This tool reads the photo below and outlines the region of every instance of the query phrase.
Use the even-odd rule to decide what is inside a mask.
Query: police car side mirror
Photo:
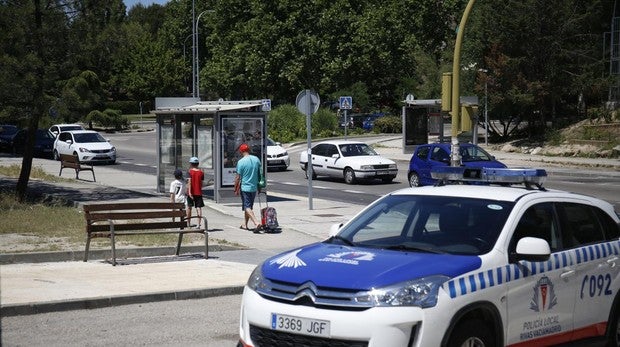
[[[522,237],[518,242],[516,248],[516,252],[510,254],[510,262],[517,262],[521,260],[529,261],[533,262],[546,261],[549,259],[551,251],[549,245],[546,240],[540,238],[530,237]]]
[[[329,237],[332,237],[338,234],[339,231],[343,224],[341,223],[335,223],[337,224],[332,224],[331,228],[330,226]]]

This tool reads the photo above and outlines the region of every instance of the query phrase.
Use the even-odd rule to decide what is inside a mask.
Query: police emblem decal
[[[552,309],[557,303],[557,298],[554,291],[554,283],[546,276],[541,277],[533,288],[533,295],[532,300],[530,303],[530,309],[536,312],[546,311]]]

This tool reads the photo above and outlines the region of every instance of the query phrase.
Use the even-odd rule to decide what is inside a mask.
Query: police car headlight
[[[363,295],[357,297],[356,300],[361,304],[376,306],[415,306],[423,308],[435,307],[437,301],[438,291],[442,284],[450,278],[438,275],[422,278],[417,280],[404,282],[386,287],[374,289]]]
[[[388,167],[388,169],[397,169],[397,165],[395,164],[390,164]]]
[[[374,168],[374,166],[372,165],[361,165],[360,168],[362,170],[373,170]]]
[[[83,153],[88,153],[92,152],[87,148],[81,147],[80,146],[78,150]]]
[[[247,286],[252,289],[256,291],[262,288],[265,288],[266,286],[262,272],[262,268],[261,270],[262,265],[258,265],[254,270],[250,276],[247,282]]]

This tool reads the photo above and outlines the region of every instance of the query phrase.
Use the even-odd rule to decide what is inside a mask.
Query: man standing
[[[235,194],[241,196],[242,205],[242,209],[244,212],[244,223],[239,228],[244,229],[253,230],[248,228],[248,222],[250,219],[255,226],[255,231],[259,231],[262,227],[256,218],[253,211],[253,205],[258,189],[259,173],[262,166],[259,158],[253,155],[250,155],[250,149],[248,145],[244,143],[239,147],[242,157],[238,162],[236,167],[235,186]]]
[[[202,194],[202,190],[204,178],[204,172],[198,168],[199,161],[197,157],[193,157],[189,159],[190,167],[188,174],[188,180],[187,214],[188,226],[190,223],[192,212],[192,207],[196,208],[198,219],[198,228],[201,228],[202,216],[202,207],[204,207],[204,203]]]

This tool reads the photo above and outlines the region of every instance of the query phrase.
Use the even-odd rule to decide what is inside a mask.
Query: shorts
[[[242,204],[242,210],[244,211],[249,208],[249,209],[253,209],[253,206],[256,195],[256,192],[247,192],[241,191],[240,196],[241,196]]]
[[[192,198],[188,196],[187,199],[187,207],[189,208],[193,207],[200,208],[205,206],[202,196],[198,196],[194,195],[193,198]]]

